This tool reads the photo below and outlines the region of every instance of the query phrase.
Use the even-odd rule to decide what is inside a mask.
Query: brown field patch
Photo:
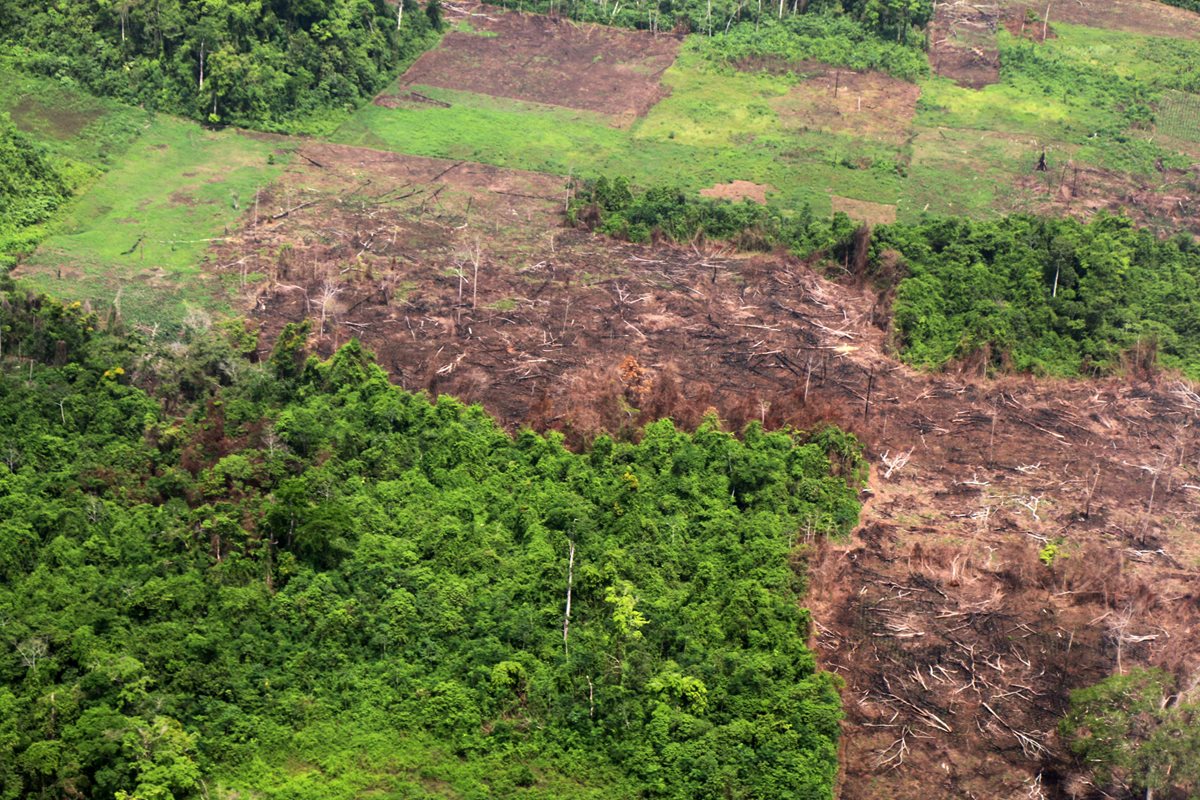
[[[953,80],[960,85],[977,89],[998,82],[1000,65],[996,34],[1002,16],[999,6],[976,6],[963,3],[939,3],[936,8],[935,17],[929,28],[931,65],[935,73]]]
[[[726,184],[718,184],[700,191],[699,194],[704,197],[737,201],[748,199],[761,204],[767,204],[767,192],[774,191],[774,187],[743,180],[735,180]]]
[[[897,206],[890,204],[883,204],[836,196],[831,196],[832,207],[834,212],[842,212],[854,219],[863,221],[873,225],[895,223],[897,215]]]
[[[1200,38],[1200,14],[1195,13],[1154,0],[1055,0],[1050,4],[1049,21],[1052,26],[1055,21],[1145,35],[1189,39]],[[1007,0],[1007,7],[1022,10],[1028,7],[1040,16],[1045,14],[1046,4],[1016,2]]]
[[[482,6],[465,18],[477,32],[449,31],[437,48],[422,55],[401,78],[401,87],[421,85],[471,92],[597,112],[628,123],[645,113],[666,94],[659,77],[675,60],[681,41],[680,37],[577,23],[556,17],[512,12],[489,6]]]
[[[1166,235],[1179,231],[1189,231],[1200,237],[1200,165],[1190,170],[1166,169],[1152,177],[1132,175],[1069,162],[1046,173],[1034,173],[1017,179],[1017,188],[1033,198],[1037,212],[1072,216],[1086,219],[1101,211],[1127,216],[1141,225]]]
[[[893,143],[903,143],[908,136],[921,90],[915,85],[879,72],[855,72],[826,68],[792,88],[787,94],[772,102],[785,126],[794,129],[841,133]]]
[[[9,111],[13,121],[19,128],[49,135],[55,138],[66,140],[78,136],[82,130],[101,116],[99,111],[89,111],[59,107],[45,104],[32,97],[25,97]]]

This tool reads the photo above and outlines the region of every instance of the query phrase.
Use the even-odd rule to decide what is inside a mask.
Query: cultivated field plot
[[[1000,81],[975,89],[939,77],[922,82],[901,217],[910,218],[923,210],[979,216],[1016,211],[1038,211],[1086,216],[1099,210],[1125,214],[1140,222],[1163,230],[1200,229],[1194,210],[1196,143],[1186,141],[1190,96],[1170,88],[1188,84],[1200,53],[1197,42],[1056,22],[1045,28],[1024,18],[1007,18],[995,35],[999,54],[1010,66]],[[1164,102],[1138,120],[1126,113],[1136,92],[1163,96]],[[1043,151],[1047,157],[1047,172],[1034,171]],[[1148,123],[1150,114],[1156,114],[1157,128]]]
[[[1195,40],[1200,37],[1200,15],[1154,0],[1053,0],[1049,5],[1048,17],[1051,25],[1060,22],[1143,35]],[[1044,15],[1047,4],[1022,0],[1001,0],[1001,5],[1024,14],[1027,9]]]
[[[1157,119],[1157,130],[1171,137],[1193,143],[1200,143],[1200,95],[1178,92],[1167,92],[1158,110]]]
[[[560,18],[529,14],[512,13],[486,6],[468,7],[467,22],[446,34],[440,46],[420,57],[402,78],[401,88],[424,85],[593,111],[614,117],[619,124],[628,125],[648,111],[664,94],[659,78],[674,61],[682,39],[672,35],[643,35],[635,32],[592,25],[580,25]]]
[[[227,304],[222,287],[211,283],[201,261],[209,245],[229,232],[245,210],[254,208],[256,189],[268,184],[281,167],[270,162],[286,160],[287,141],[278,137],[207,131],[189,122],[161,116],[155,119],[119,162],[70,207],[53,235],[14,273],[32,287],[60,296],[90,301],[103,308],[115,303],[130,322],[177,324],[191,307],[221,308]]]
[[[568,176],[623,175],[642,185],[669,184],[693,192],[742,180],[771,188],[769,200],[797,209],[807,204],[818,214],[831,212],[830,194],[868,201],[898,202],[901,194],[901,178],[894,166],[904,159],[894,137],[867,138],[857,135],[857,121],[839,122],[836,102],[830,107],[827,130],[808,128],[799,120],[784,122],[774,106],[798,84],[796,77],[717,70],[700,55],[695,44],[685,44],[674,64],[661,74],[660,100],[629,128],[615,127],[613,117],[594,110],[567,107],[576,101],[549,88],[551,104],[415,83],[406,74],[394,89],[360,111],[333,135],[336,142],[414,155],[476,161],[505,167]],[[797,97],[794,102],[817,107],[823,87],[816,87],[811,98]],[[622,34],[656,42],[653,33],[630,32]],[[870,95],[864,95],[863,114],[870,114]],[[539,58],[531,49],[525,60]]]
[[[917,85],[875,72],[856,73],[852,71],[824,68],[796,85],[772,103],[782,124],[790,129],[822,131],[899,145],[904,144],[909,137],[920,91]]]

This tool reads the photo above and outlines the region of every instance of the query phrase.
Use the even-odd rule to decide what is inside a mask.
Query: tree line
[[[0,39],[10,63],[35,74],[74,81],[89,92],[214,123],[233,124],[273,131],[301,131],[320,127],[324,119],[375,94],[409,61],[436,41],[441,6],[434,0],[427,15],[411,0],[404,0],[407,15],[379,0],[89,0],[67,3],[36,3],[25,0],[0,0]]]
[[[654,3],[637,0],[629,4],[608,0],[499,0],[498,5],[550,14],[562,14],[578,20],[639,29],[703,33],[709,35],[726,34],[736,27],[747,25],[756,30],[802,16],[831,18],[842,17],[861,25],[862,30],[881,39],[905,44],[923,42],[923,30],[933,18],[934,0],[664,0]]]
[[[831,276],[873,281],[891,306],[892,343],[901,358],[914,365],[934,369],[967,364],[988,372],[1011,371],[1064,376],[1111,374],[1121,370],[1166,367],[1200,378],[1200,244],[1184,233],[1164,240],[1124,218],[1101,214],[1088,222],[1017,214],[985,221],[954,217],[927,217],[915,222],[883,225],[871,230],[841,214],[819,219],[807,208],[791,213],[772,206],[698,198],[665,186],[635,192],[626,180],[602,178],[578,183],[568,218],[608,234],[643,242],[657,235],[683,242],[702,236],[727,240],[749,249],[784,248],[824,266]]]

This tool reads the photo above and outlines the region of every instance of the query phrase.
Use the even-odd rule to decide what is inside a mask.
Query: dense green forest
[[[904,43],[881,37],[870,27],[848,15],[805,14],[787,16],[768,26],[734,25],[727,31],[705,37],[699,46],[706,57],[714,62],[744,68],[760,66],[793,65],[798,71],[803,63],[816,62],[847,67],[854,70],[879,70],[907,80],[914,80],[929,73],[928,57],[923,48],[912,42]]]
[[[1193,11],[1200,12],[1200,0],[1159,0],[1162,2]]]
[[[1086,224],[1076,220],[1014,215],[991,221],[950,218],[881,226],[871,232],[842,215],[817,220],[807,209],[791,215],[774,207],[690,197],[681,191],[659,187],[636,193],[625,180],[604,178],[579,184],[569,216],[601,231],[637,241],[647,241],[656,232],[680,242],[703,236],[731,241],[742,247],[763,250],[782,247],[826,265],[832,276],[875,280],[885,292],[895,286],[892,323],[898,352],[908,363],[932,369],[966,361],[986,370],[1019,371],[1054,375],[1109,374],[1123,368],[1158,364],[1200,377],[1200,246],[1187,234],[1164,240],[1120,217],[1098,216]]]
[[[0,293],[0,680],[0,798],[78,796],[151,800],[214,796],[219,787],[252,789],[260,797],[355,797],[371,786],[399,796],[654,797],[829,798],[835,774],[840,705],[836,678],[818,671],[806,645],[805,552],[813,536],[845,533],[855,524],[864,465],[854,438],[835,430],[767,433],[754,424],[735,438],[714,419],[692,434],[655,422],[634,443],[602,437],[585,453],[568,452],[557,435],[507,434],[479,408],[403,392],[352,342],[324,363],[305,355],[306,325],[288,326],[266,364],[247,361],[256,343],[240,324],[189,328],[181,341],[157,348],[114,334],[83,308],[12,290]]]
[[[939,368],[952,360],[978,362],[981,367],[1059,375],[1106,374],[1121,368],[1161,364],[1200,378],[1200,246],[1186,234],[1164,241],[1124,219],[1100,216],[1085,224],[1074,220],[1013,216],[998,221],[934,220],[913,226],[886,226],[876,231],[875,254],[891,248],[903,255],[909,275],[897,285],[893,324],[903,358],[916,365]]]
[[[753,3],[742,0],[667,0],[654,4],[638,2],[631,4],[594,2],[590,0],[499,0],[498,5],[547,13],[562,13],[579,20],[635,28],[665,30],[673,29],[710,34],[729,33],[734,27],[747,26],[757,31],[794,17],[806,16],[823,20],[819,26],[844,17],[880,39],[906,44],[923,41],[923,30],[933,16],[934,0],[772,0]]]
[[[30,249],[44,235],[44,225],[72,193],[69,178],[55,166],[55,162],[14,126],[6,114],[0,113],[0,271],[7,271],[15,262],[15,255]]]
[[[406,63],[436,41],[437,3],[427,15],[413,2],[398,29],[396,10],[380,0],[220,0],[216,2],[195,0],[87,0],[83,2],[31,3],[18,0],[0,0],[0,42],[7,61],[31,73],[74,81],[93,93],[203,120],[277,131],[320,129],[325,120],[375,94]]]

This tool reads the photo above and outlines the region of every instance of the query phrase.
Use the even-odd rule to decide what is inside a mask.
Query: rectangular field
[[[103,308],[116,301],[129,321],[172,324],[182,320],[189,306],[220,308],[223,303],[223,288],[213,283],[204,265],[204,254],[213,241],[227,235],[243,213],[254,205],[256,189],[267,185],[280,171],[290,144],[280,137],[252,136],[233,131],[208,131],[193,123],[160,115],[129,149],[119,163],[70,206],[56,230],[15,274],[32,287],[65,297],[90,301]]]
[[[404,75],[402,86],[423,85],[597,112],[614,118],[614,123],[626,126],[647,112],[664,94],[658,78],[674,61],[682,38],[671,35],[654,36],[621,29],[578,24],[556,17],[506,12],[481,5],[469,13],[468,21],[447,33],[440,46],[422,55]]]

